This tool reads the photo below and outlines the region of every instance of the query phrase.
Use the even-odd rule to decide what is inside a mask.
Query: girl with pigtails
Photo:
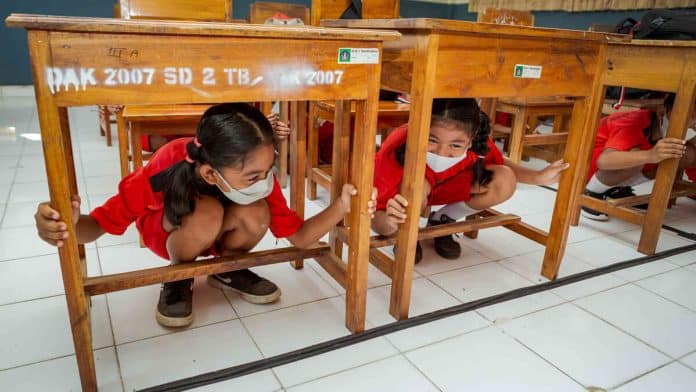
[[[539,171],[527,169],[504,158],[490,138],[490,123],[486,114],[481,111],[475,99],[460,98],[456,99],[437,99],[433,101],[430,131],[426,161],[424,196],[420,214],[428,217],[428,226],[454,222],[477,212],[504,202],[513,195],[517,182],[538,185],[547,185],[556,182],[560,173],[570,165],[559,160]],[[383,143],[375,159],[375,173],[374,184],[378,192],[376,211],[372,226],[374,231],[383,235],[390,235],[396,232],[400,223],[405,222],[407,201],[399,192],[404,172],[405,146],[408,128],[407,124],[394,130]],[[448,259],[457,259],[461,254],[461,246],[450,235],[435,238],[434,245],[437,254]],[[416,264],[422,257],[422,249],[419,243],[416,252]],[[429,215],[430,206],[444,206]]]
[[[312,246],[349,213],[350,198],[357,193],[351,184],[344,184],[340,196],[324,210],[305,221],[289,208],[271,169],[275,159],[275,144],[278,137],[267,117],[253,107],[242,103],[229,103],[212,106],[203,114],[195,137],[180,138],[167,143],[156,152],[146,166],[135,171],[120,182],[118,193],[86,215],[80,215],[80,196],[72,195],[74,227],[78,244],[93,242],[106,233],[120,235],[134,222],[145,244],[152,252],[173,264],[194,262],[199,256],[228,255],[251,251],[269,229],[278,238],[285,238],[295,246],[300,248]],[[165,327],[186,327],[193,321],[193,279],[163,283],[155,310],[156,321]],[[272,282],[246,269],[207,276],[207,283],[215,287],[236,292],[247,302],[262,304],[278,301],[281,290]],[[68,235],[67,226],[58,213],[47,203],[41,203],[35,216],[39,236],[50,244],[61,248]],[[367,207],[370,214],[374,211],[374,194]]]

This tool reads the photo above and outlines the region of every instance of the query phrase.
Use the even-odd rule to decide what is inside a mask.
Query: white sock
[[[586,187],[586,189],[592,192],[597,193],[603,193],[610,189],[612,186],[605,185],[605,184],[598,180],[596,174],[592,176]]]
[[[446,215],[454,220],[458,220],[481,211],[479,210],[473,209],[464,202],[457,202],[445,206],[434,212],[431,218],[434,220],[440,220],[442,215]]]
[[[651,181],[650,179],[646,177],[641,173],[640,173],[618,184],[617,186],[634,186],[645,183]]]

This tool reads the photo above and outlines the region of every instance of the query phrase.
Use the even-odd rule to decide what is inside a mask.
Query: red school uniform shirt
[[[118,193],[109,199],[101,206],[94,209],[90,214],[107,233],[118,235],[122,234],[132,222],[142,219],[149,213],[164,209],[164,196],[162,191],[153,191],[150,180],[155,176],[173,165],[185,159],[186,153],[186,145],[192,140],[191,136],[186,138],[180,138],[168,143],[157,151],[147,165],[131,173],[120,182]],[[294,211],[290,210],[277,182],[274,178],[274,186],[272,191],[265,199],[268,205],[270,213],[270,230],[276,237],[281,238],[289,236],[298,231],[304,222]]]
[[[377,204],[377,210],[385,210],[387,201],[401,191],[400,187],[404,173],[404,168],[396,159],[395,150],[406,143],[408,129],[408,125],[404,124],[390,133],[381,146],[375,160],[374,186],[378,189]],[[435,205],[448,204],[459,201],[468,201],[470,197],[470,188],[473,175],[472,168],[478,158],[477,154],[469,150],[466,157],[461,161],[444,171],[436,173],[426,165],[425,172],[426,179],[431,187],[431,193],[427,205]],[[489,152],[484,158],[484,164],[489,165],[499,165],[504,163],[504,158],[491,139],[488,140]]]
[[[643,150],[648,150],[654,148],[644,130],[650,126],[654,112],[646,109],[617,113],[601,118],[595,141],[588,181],[594,174],[598,170],[597,165],[597,160],[601,153],[607,149],[611,149],[619,151],[629,151],[636,148]]]

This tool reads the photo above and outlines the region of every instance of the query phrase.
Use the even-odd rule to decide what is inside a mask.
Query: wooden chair
[[[331,189],[331,164],[320,165],[319,161],[318,138],[318,119],[333,119],[335,111],[335,102],[322,101],[310,105],[308,135],[307,143],[308,147],[307,154],[307,198],[314,201],[317,197],[317,185],[321,186],[326,189]],[[387,101],[380,101],[378,109],[378,130],[381,134],[382,142],[387,137],[388,131],[408,122],[410,108],[409,104]],[[354,120],[355,116],[355,106],[351,106],[351,124]]]
[[[333,122],[335,110],[335,102],[312,102],[309,106],[309,114],[307,164],[307,197],[311,200],[316,199],[317,185],[331,189],[330,165],[319,167],[318,134],[318,118],[327,119]],[[378,112],[378,125],[384,139],[387,129],[406,123],[408,119],[409,106],[389,101],[380,101]],[[351,4],[351,0],[312,0],[311,25],[319,26],[322,19],[338,19]],[[362,19],[393,19],[399,17],[399,0],[371,0],[362,3]],[[354,118],[354,111],[352,107],[351,112],[351,119]]]
[[[572,111],[573,101],[562,98],[555,99],[541,98],[518,99],[514,98],[490,98],[482,100],[482,108],[494,122],[497,111],[514,115],[514,121],[511,127],[505,127],[498,124],[493,127],[492,134],[494,138],[504,140],[504,150],[508,151],[509,158],[514,162],[519,163],[522,157],[525,145],[533,147],[533,155],[549,161],[555,160],[562,155],[567,137],[568,118]],[[534,16],[531,12],[506,9],[488,8],[477,16],[477,22],[511,25],[528,26],[534,26]],[[533,133],[540,116],[554,116],[554,122],[552,135],[528,134],[528,128]]]
[[[509,9],[491,8],[487,8],[484,12],[477,14],[477,22],[500,24],[527,26],[534,26],[534,15],[528,11],[521,11]]]
[[[183,107],[181,113],[177,114],[176,105],[169,107],[148,105],[142,108],[132,108],[128,110],[114,106],[111,111],[117,117],[119,145],[119,153],[122,178],[131,172],[130,164],[132,160],[134,170],[142,166],[144,161],[150,158],[150,154],[142,154],[141,149],[135,150],[135,146],[141,146],[141,139],[135,140],[134,134],[128,135],[132,131],[130,122],[132,118],[127,116],[119,121],[118,108],[122,112],[137,113],[138,119],[134,120],[138,129],[138,134],[173,134],[189,135],[195,133],[196,124],[181,124],[182,118],[190,117],[190,108]],[[233,22],[231,15],[231,0],[210,0],[198,1],[176,0],[172,1],[156,0],[120,0],[114,7],[114,16],[125,19],[166,20],[186,21],[219,22]],[[174,122],[171,126],[171,132],[166,132],[167,126],[165,118],[160,118],[157,123],[152,124],[151,120],[167,112]],[[149,128],[141,128],[144,123],[155,126],[151,133]]]
[[[267,19],[272,17],[275,13],[281,13],[291,18],[298,18],[305,24],[309,24],[310,18],[310,10],[302,5],[270,2],[255,2],[250,4],[248,20],[250,24],[264,24]],[[282,188],[287,185],[288,172],[289,146],[288,140],[283,140],[278,147],[278,160],[277,164],[278,180]],[[290,111],[297,110],[300,106],[305,107],[306,103],[298,103],[280,102],[280,116],[282,121],[287,123],[292,115]],[[265,115],[271,112],[272,103],[265,102],[261,104],[261,109]],[[300,124],[290,124],[295,128]]]
[[[306,24],[310,24],[310,9],[298,4],[293,4],[269,2],[254,2],[249,5],[249,15],[248,17],[249,23],[256,24],[263,24],[265,20],[273,16],[274,14],[279,12],[284,14],[291,18],[297,18],[302,20]]]
[[[206,0],[202,1],[196,0],[120,0],[120,17],[124,19],[149,19],[191,21],[219,21],[232,22],[232,0]]]

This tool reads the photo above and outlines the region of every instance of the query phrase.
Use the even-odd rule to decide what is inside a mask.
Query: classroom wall
[[[11,13],[28,13],[53,15],[112,17],[114,0],[99,0],[95,1],[73,0],[0,0],[0,18],[4,18]],[[20,29],[8,29],[3,23],[0,27],[0,46],[3,50],[3,54],[0,58],[0,85],[26,85],[32,83],[25,31]],[[591,24],[607,24],[612,25],[623,18],[628,17],[639,19],[644,12],[639,10],[631,12],[620,11],[614,12],[582,12],[578,13],[558,12],[535,12],[536,26],[587,30]],[[452,5],[410,0],[401,0],[400,8],[402,17],[429,17],[468,20],[476,20],[476,13],[468,13],[467,4]],[[239,19],[246,18],[251,0],[233,0],[233,17]],[[281,0],[281,2],[302,4],[309,7],[312,0]]]

